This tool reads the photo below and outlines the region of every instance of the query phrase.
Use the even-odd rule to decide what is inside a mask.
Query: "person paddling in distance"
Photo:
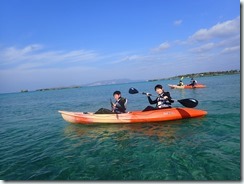
[[[126,112],[127,99],[122,97],[121,94],[121,92],[119,91],[115,91],[113,94],[114,99],[116,100],[115,103],[112,103],[111,101],[112,111],[113,112],[117,114],[124,113]]]
[[[184,85],[181,79],[177,85],[178,86],[183,86]]]
[[[197,80],[196,80],[193,78],[192,77],[189,85],[189,86],[193,86],[193,87],[197,84]]]
[[[185,77],[182,76],[178,84],[176,85],[179,86],[183,86],[184,85],[183,82],[183,78]]]
[[[96,110],[95,114],[118,114],[125,113],[126,111],[127,99],[122,97],[120,91],[115,91],[113,94],[113,96],[115,100],[114,104],[110,98],[111,108],[111,110],[104,108],[100,108],[97,112]]]
[[[146,94],[148,98],[149,103],[152,104],[156,104],[156,107],[148,106],[142,111],[154,110],[164,108],[171,108],[171,103],[175,102],[173,101],[171,97],[169,92],[165,92],[162,85],[159,84],[155,86],[155,90],[158,95],[158,97],[154,100],[152,100],[150,96],[152,95],[148,93],[146,93]]]

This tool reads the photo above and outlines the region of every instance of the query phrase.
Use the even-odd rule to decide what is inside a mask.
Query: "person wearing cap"
[[[155,90],[158,95],[158,97],[154,100],[152,100],[150,96],[152,95],[148,93],[146,93],[146,94],[148,98],[149,103],[152,104],[156,104],[156,107],[148,106],[143,110],[145,111],[150,110],[154,110],[164,108],[171,108],[171,103],[173,103],[174,102],[171,97],[169,92],[165,92],[162,85],[158,84],[159,85],[156,85],[154,89],[155,89]]]
[[[116,100],[115,103],[111,103],[112,108],[112,112],[117,113],[115,114],[125,113],[126,111],[127,99],[122,97],[121,94],[121,92],[119,91],[115,91],[113,94],[114,99]]]

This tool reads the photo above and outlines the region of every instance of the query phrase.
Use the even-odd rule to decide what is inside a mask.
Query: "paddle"
[[[111,107],[113,107],[113,103],[110,97],[110,103]]]
[[[183,99],[179,100],[173,99],[171,100],[174,100],[180,103],[184,106],[186,107],[193,108],[197,106],[198,105],[198,101],[196,99],[190,98],[186,98],[188,99]],[[129,89],[129,93],[132,94],[136,94],[140,93],[137,89],[136,89],[132,87],[132,88]],[[141,94],[147,95],[146,94],[148,93],[143,92]],[[154,96],[150,94],[149,94],[149,96]]]
[[[113,111],[114,107],[114,105],[110,97],[110,103],[112,111]]]

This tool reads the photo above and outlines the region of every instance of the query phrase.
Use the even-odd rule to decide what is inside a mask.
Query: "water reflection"
[[[171,143],[178,139],[182,138],[186,134],[190,134],[197,128],[202,125],[201,118],[197,118],[195,119],[187,119],[168,122],[158,123],[123,124],[113,124],[85,125],[81,125],[69,124],[65,127],[64,132],[66,138],[73,139],[85,139],[90,140],[99,139],[100,141],[113,138],[115,140],[121,141],[127,139],[132,139],[136,137],[145,137],[148,139],[152,139],[156,140],[160,142],[166,142]],[[187,132],[183,132],[181,131],[187,129]]]

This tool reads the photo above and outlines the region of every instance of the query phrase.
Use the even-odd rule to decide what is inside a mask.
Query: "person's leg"
[[[94,113],[95,114],[115,114],[115,113],[108,109],[102,108],[99,109],[99,110]]]
[[[147,111],[154,110],[157,108],[151,106],[147,106],[143,111]]]

